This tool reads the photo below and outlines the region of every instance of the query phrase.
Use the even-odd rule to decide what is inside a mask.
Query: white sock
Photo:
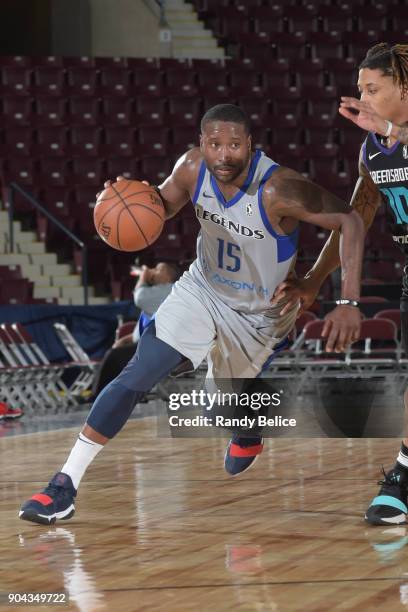
[[[95,442],[94,442],[81,433],[80,433],[76,442],[72,449],[67,461],[61,469],[61,472],[70,476],[73,483],[74,488],[77,489],[84,474],[89,465],[104,446]]]

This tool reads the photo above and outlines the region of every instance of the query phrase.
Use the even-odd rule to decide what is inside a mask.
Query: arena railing
[[[14,193],[17,192],[24,198],[37,210],[48,219],[64,233],[74,242],[78,245],[82,253],[82,268],[81,275],[84,292],[84,305],[88,305],[88,256],[86,244],[81,240],[67,228],[29,193],[17,184],[12,181],[8,187],[8,207],[9,229],[9,238],[10,252],[14,252],[14,230],[13,226],[14,216]]]

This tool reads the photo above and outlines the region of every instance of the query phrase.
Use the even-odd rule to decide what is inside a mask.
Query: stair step
[[[37,240],[37,236],[36,232],[32,231],[23,231],[21,232],[17,232],[14,236],[14,241],[17,243],[32,242],[36,242]]]
[[[42,276],[41,266],[37,264],[23,264],[21,267],[23,275],[31,280],[35,280],[35,278]]]
[[[71,274],[71,264],[45,263],[42,267],[43,273],[52,276],[65,276]]]
[[[203,39],[199,38],[193,38],[189,36],[184,37],[180,37],[174,40],[173,48],[176,50],[180,48],[190,48],[194,53],[197,48],[216,49],[217,47],[217,43],[215,39],[211,38],[207,38]]]
[[[37,286],[35,284],[34,289],[34,293],[33,291],[34,298],[59,298],[60,294],[60,289],[57,287],[47,286],[49,287]]]
[[[52,281],[52,285],[60,287],[76,287],[81,286],[81,278],[79,275],[75,275],[54,275],[51,277]]]
[[[50,276],[46,275],[42,275],[41,274],[37,275],[32,275],[28,278],[35,283],[35,287],[48,287],[52,286]]]
[[[80,300],[80,303],[83,303],[84,290],[82,286],[77,287],[61,287],[61,297],[75,299]],[[89,286],[88,291],[88,295],[89,297],[93,296],[94,292],[94,288]]]
[[[30,259],[28,254],[13,253],[9,253],[7,254],[1,255],[1,261],[2,265],[12,265],[14,264],[19,265],[26,264],[30,264]]]
[[[35,242],[29,241],[31,242],[19,242],[18,245],[19,250],[23,253],[33,254],[45,254],[45,243],[43,242]]]
[[[89,305],[97,305],[110,304],[111,302],[110,298],[106,297],[90,297],[88,303],[89,301]]]
[[[1,222],[0,225],[0,234],[4,234],[8,235],[9,231],[9,224],[7,218],[6,220]],[[13,227],[14,235],[21,233],[21,223],[22,222],[14,220],[16,221],[13,221]]]
[[[31,263],[36,264],[47,264],[45,265],[57,264],[57,257],[56,253],[37,253],[31,255]],[[49,272],[44,272],[47,273]]]

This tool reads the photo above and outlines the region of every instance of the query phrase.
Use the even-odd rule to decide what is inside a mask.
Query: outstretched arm
[[[373,181],[363,161],[361,150],[359,164],[359,175],[350,203],[351,208],[358,212],[363,221],[365,234],[371,226],[382,200],[381,195],[377,187]],[[328,276],[340,266],[340,235],[339,231],[333,231],[324,246],[316,262],[310,271],[306,276],[315,282],[319,289]]]
[[[266,190],[267,207],[272,225],[277,225],[284,218],[294,218],[300,221],[311,223],[327,229],[340,231],[340,259],[342,270],[342,299],[358,300],[360,293],[361,274],[364,234],[364,227],[361,217],[344,202],[326,190],[313,183],[298,173],[285,168],[280,168],[273,176],[273,187]],[[323,335],[328,337],[326,349],[340,351],[357,338],[360,330],[360,315],[358,309],[352,306],[339,306],[326,319]]]
[[[275,295],[277,299],[289,298],[288,307],[295,301],[300,299],[302,303],[302,310],[306,310],[315,300],[324,281],[340,264],[340,235],[339,231],[333,231],[324,246],[316,262],[303,279],[291,279],[283,283],[278,287]],[[356,184],[350,205],[352,209],[358,212],[364,223],[366,233],[373,222],[376,213],[382,201],[380,193],[363,162],[361,150],[360,154],[359,169],[360,176]]]
[[[390,136],[404,144],[408,144],[408,126],[404,125],[392,124],[392,128],[390,133],[388,133],[389,125],[389,121],[379,115],[371,106],[368,102],[362,101],[352,97],[342,97],[339,110],[340,114],[357,125],[361,128],[367,131],[374,132],[383,136]],[[354,109],[358,113],[353,113]]]

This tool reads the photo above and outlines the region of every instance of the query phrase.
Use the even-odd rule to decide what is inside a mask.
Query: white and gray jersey
[[[298,229],[289,235],[280,235],[275,232],[270,223],[262,202],[263,189],[266,181],[279,166],[258,149],[253,156],[245,183],[235,196],[227,201],[222,194],[216,181],[202,162],[194,195],[192,199],[201,228],[197,243],[197,258],[190,268],[190,274],[203,282],[203,277],[219,298],[232,308],[245,313],[261,312],[271,308],[270,301],[277,286],[286,279],[288,273],[294,265],[297,251]]]

